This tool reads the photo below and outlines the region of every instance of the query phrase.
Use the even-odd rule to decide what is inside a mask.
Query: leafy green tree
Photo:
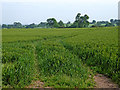
[[[79,28],[88,27],[89,23],[88,18],[89,20],[89,16],[86,14],[83,16],[82,17],[80,13],[78,13],[75,19],[75,21],[72,26],[71,24],[72,29],[73,28]]]
[[[78,13],[75,19],[75,22],[73,23],[74,25],[72,26],[76,26],[74,27],[79,28],[82,21],[82,19],[80,15],[82,14],[80,13]]]
[[[66,26],[68,29],[71,25],[71,22],[69,20],[66,24]]]
[[[60,28],[64,28],[64,24],[63,21],[60,20],[58,23]]]
[[[13,28],[14,28],[14,25],[12,23],[11,25],[7,25],[7,27],[8,29]]]
[[[78,22],[76,21],[69,27],[72,28],[77,28],[78,26]]]
[[[26,26],[26,28],[35,28],[36,26],[36,24],[34,23],[31,24]]]
[[[93,19],[92,24],[96,24],[96,20],[94,20]]]
[[[71,24],[70,20],[69,22],[68,20],[67,24]]]
[[[43,28],[47,28],[47,23],[45,22],[39,22],[41,23],[36,26]]]
[[[89,16],[86,14],[85,13],[83,20],[83,27],[88,27],[89,23],[88,18],[89,20]]]
[[[14,22],[13,27],[16,28],[22,28],[22,24],[19,22]]]
[[[107,27],[115,26],[111,23],[108,23],[104,26]]]
[[[88,20],[89,18],[89,17],[86,13],[84,16],[85,20]]]
[[[49,27],[54,28],[58,28],[59,26],[59,25],[56,20],[55,18],[50,18],[48,19],[47,20],[47,25],[48,23]]]
[[[97,27],[100,27],[101,26],[101,22],[98,21],[96,24]]]
[[[80,19],[81,12],[80,14],[79,12],[75,18],[75,21],[79,21]]]
[[[7,28],[7,25],[6,24],[2,24],[2,28]]]
[[[116,26],[113,24],[116,24],[114,19],[110,19],[110,21],[113,27],[114,26]]]
[[[85,21],[85,17],[83,16],[81,16],[78,22],[78,28],[83,28],[84,26]]]
[[[114,20],[112,19],[109,20],[111,21],[109,22],[114,23]]]

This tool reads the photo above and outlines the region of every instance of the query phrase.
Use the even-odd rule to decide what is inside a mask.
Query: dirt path
[[[94,76],[94,79],[96,83],[96,87],[94,88],[118,88],[118,85],[112,82],[112,80],[105,76],[101,74],[98,74]]]
[[[53,88],[51,87],[44,87],[44,83],[40,81],[34,81],[28,86],[24,88]]]

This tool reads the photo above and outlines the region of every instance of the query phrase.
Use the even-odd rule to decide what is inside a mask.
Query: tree
[[[78,26],[78,22],[76,21],[69,27],[72,28],[77,28]]]
[[[88,18],[89,20],[89,16],[86,14],[83,16],[79,16],[82,14],[78,13],[72,26],[71,24],[72,29],[73,28],[79,28],[88,27],[89,23]]]
[[[22,28],[22,24],[19,22],[14,22],[13,27],[16,28]]]
[[[85,20],[88,20],[89,18],[89,17],[86,13],[84,16]]]
[[[66,27],[69,28],[71,24],[71,22],[69,20],[66,24]]]
[[[60,20],[58,23],[60,28],[64,28],[64,23]]]
[[[36,24],[34,23],[31,24],[26,26],[26,28],[35,28],[36,26]]]
[[[112,19],[110,19],[110,22],[113,23],[115,21]]]
[[[110,21],[112,25],[112,26],[116,26],[113,24],[116,24],[115,21],[116,20],[110,19]]]
[[[13,28],[14,28],[13,24],[9,25],[11,24],[7,25],[7,27],[8,29]]]
[[[2,28],[7,28],[7,25],[6,24],[2,24]]]
[[[71,24],[70,20],[69,22],[68,20],[67,24]]]
[[[115,26],[111,23],[108,23],[104,26],[107,27]]]
[[[55,18],[50,18],[48,19],[47,20],[47,25],[48,23],[49,27],[54,28],[58,28],[59,26],[59,25],[56,20]]]
[[[47,23],[45,22],[40,22],[40,24],[38,24],[38,27],[45,28],[47,28]]]
[[[92,24],[96,24],[96,21],[94,20],[93,19]]]
[[[80,13],[78,13],[75,19],[75,22],[73,23],[74,25],[72,26],[76,26],[74,27],[79,28],[82,21],[82,19],[80,15],[82,14]]]
[[[81,16],[78,21],[78,25],[77,28],[81,28],[84,27],[85,19],[85,17],[83,16]]]
[[[101,26],[101,22],[99,21],[97,21],[96,26],[99,27]]]
[[[82,27],[88,27],[89,25],[89,20],[88,22],[89,17],[86,13],[84,16],[84,21],[83,22],[84,26]]]
[[[80,19],[80,17],[81,13],[78,13],[75,19],[75,21],[79,21]]]

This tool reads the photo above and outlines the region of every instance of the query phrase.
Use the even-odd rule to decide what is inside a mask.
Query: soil
[[[50,87],[44,87],[44,83],[40,81],[33,81],[32,84],[31,84],[28,86],[24,88],[52,88]]]
[[[96,74],[94,77],[94,79],[96,83],[95,89],[96,88],[119,88],[117,84],[113,83],[112,80],[105,76],[101,74]]]

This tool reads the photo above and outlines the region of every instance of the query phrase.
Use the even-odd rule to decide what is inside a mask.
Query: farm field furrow
[[[118,56],[118,32],[117,27],[109,27],[105,28],[87,28],[75,29],[71,28],[59,29],[3,29],[2,32],[2,54],[3,52],[2,59],[2,66],[3,70],[2,75],[2,81],[3,87],[15,87],[15,88],[19,87],[19,88],[27,86],[31,83],[32,80],[36,80],[37,79],[42,81],[45,85],[43,86],[47,87],[60,88],[92,88],[95,86],[94,77],[95,73],[98,73],[103,74],[109,77],[116,83],[120,86],[120,59]]]

